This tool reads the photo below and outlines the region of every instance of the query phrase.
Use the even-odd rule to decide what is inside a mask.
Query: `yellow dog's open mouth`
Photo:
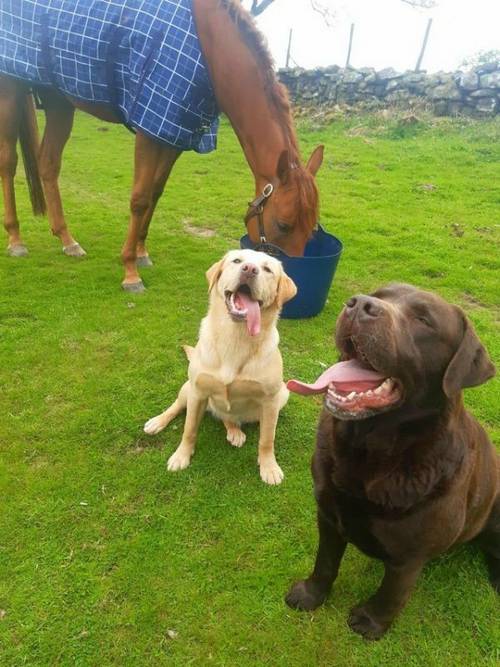
[[[226,289],[225,296],[225,301],[228,312],[232,319],[237,322],[246,321],[248,333],[252,336],[260,334],[261,320],[261,302],[254,298],[250,286],[246,284],[241,284],[234,293]]]

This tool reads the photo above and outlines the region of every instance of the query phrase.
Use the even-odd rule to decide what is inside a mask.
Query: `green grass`
[[[222,424],[205,417],[191,468],[179,474],[166,474],[165,461],[179,441],[182,419],[152,440],[142,433],[143,422],[173,399],[187,371],[180,344],[194,342],[206,305],[205,269],[236,243],[243,230],[242,215],[253,192],[253,182],[234,135],[224,122],[217,152],[209,156],[185,155],[178,163],[152,225],[149,246],[156,267],[142,271],[148,292],[138,297],[121,292],[119,252],[126,231],[133,139],[126,131],[79,115],[63,162],[62,189],[71,230],[89,254],[82,262],[63,256],[45,221],[31,218],[22,174],[18,178],[18,199],[24,237],[30,251],[29,259],[0,258],[0,450],[0,665],[76,665],[363,666],[398,665],[446,667],[499,664],[499,603],[488,584],[482,556],[474,547],[463,547],[434,561],[425,570],[408,605],[388,635],[378,643],[367,643],[349,631],[345,623],[349,608],[373,592],[381,578],[381,566],[349,546],[329,603],[313,614],[291,612],[282,600],[290,583],[310,572],[316,547],[315,512],[309,466],[320,403],[292,396],[279,421],[276,453],[286,475],[282,486],[267,488],[259,479],[256,464],[257,429],[250,426],[248,443],[239,451],[226,444]],[[325,311],[316,319],[280,322],[286,377],[314,378],[336,355],[331,343],[335,319],[346,296],[395,280],[416,283],[464,306],[496,363],[500,358],[499,242],[500,238],[500,122],[421,121],[409,127],[400,120],[371,116],[338,121],[327,127],[300,126],[303,154],[323,141],[327,157],[318,178],[322,199],[322,223],[344,241],[345,249]],[[466,393],[466,403],[485,425],[495,442],[500,444],[499,379]],[[191,226],[216,230],[214,238],[200,238],[184,230],[186,219]]]

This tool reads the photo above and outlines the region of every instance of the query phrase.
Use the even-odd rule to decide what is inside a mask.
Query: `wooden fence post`
[[[354,29],[355,25],[356,24],[352,23],[350,29],[350,33],[348,49],[347,57],[345,66],[346,70],[349,67],[350,63],[350,59],[353,40]]]
[[[429,18],[428,21],[421,50],[415,67],[415,72],[419,72],[427,44],[428,39],[432,23],[432,18]]]
[[[289,34],[288,46],[287,50],[286,59],[286,64],[285,66],[288,70],[291,54],[291,49],[292,37],[293,29],[290,29]]]

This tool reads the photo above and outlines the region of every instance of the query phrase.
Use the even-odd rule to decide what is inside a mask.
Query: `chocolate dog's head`
[[[432,400],[449,398],[459,393],[462,388],[482,384],[494,375],[495,369],[487,353],[461,309],[448,303],[438,296],[404,284],[393,284],[378,290],[370,295],[357,295],[348,300],[337,321],[336,342],[343,362],[350,362],[332,367],[325,402],[327,409],[340,419],[361,419],[396,408],[410,401],[414,405],[424,405]]]

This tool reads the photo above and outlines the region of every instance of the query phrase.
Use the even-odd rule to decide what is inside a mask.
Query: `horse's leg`
[[[72,236],[68,229],[65,219],[58,182],[63,150],[71,132],[74,115],[74,107],[62,96],[52,91],[45,90],[40,93],[45,112],[46,124],[39,155],[39,169],[44,188],[47,204],[47,213],[53,234],[60,239],[63,247],[63,252],[67,255],[78,257],[85,256],[85,252]]]
[[[125,275],[122,285],[123,289],[132,292],[142,292],[145,288],[138,272],[136,263],[137,255],[137,249],[142,230],[142,224],[153,204],[154,179],[161,161],[162,152],[165,148],[160,144],[139,132],[136,135],[135,148],[134,179],[130,204],[130,219],[127,237],[122,250],[122,259],[125,270]]]
[[[158,166],[154,177],[152,197],[151,203],[142,221],[137,246],[137,256],[136,265],[139,267],[151,266],[152,262],[150,258],[145,245],[150,223],[158,201],[163,193],[167,180],[174,165],[181,152],[171,147],[163,146]]]
[[[19,115],[18,111],[19,93],[17,86],[11,79],[0,78],[0,176],[2,183],[4,206],[4,224],[8,237],[8,251],[11,256],[27,256],[27,248],[22,243],[17,215],[14,184],[14,180],[17,164],[16,146],[19,128]]]

